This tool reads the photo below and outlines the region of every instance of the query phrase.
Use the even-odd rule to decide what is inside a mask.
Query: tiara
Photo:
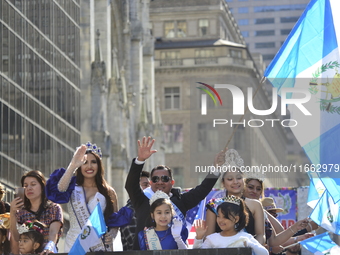
[[[33,223],[35,222],[27,221],[21,225],[17,227],[19,234],[21,234],[31,231],[36,231],[40,233],[43,233],[43,229],[38,226]]]
[[[230,167],[242,167],[244,164],[244,162],[242,158],[240,157],[238,152],[234,149],[230,149],[225,152],[225,163],[221,166]]]
[[[85,144],[87,148],[87,151],[90,151],[97,154],[101,159],[102,157],[102,153],[101,148],[96,145],[97,144],[93,144],[90,142],[88,142]]]
[[[262,182],[265,180],[265,174],[257,171],[256,170],[254,171],[247,172],[244,174],[244,178],[247,179],[254,179],[258,180]]]
[[[152,195],[152,196],[149,201],[150,205],[158,199],[168,199],[169,201],[170,197],[167,194],[162,191],[158,190]]]
[[[241,201],[240,198],[237,197],[232,195],[228,195],[228,196],[221,198],[211,199],[208,204],[215,212],[216,214],[217,212],[216,210],[219,205],[225,202],[232,203],[238,205],[240,205]]]
[[[240,205],[241,201],[240,198],[237,197],[233,195],[229,195],[223,198],[224,202],[232,203],[238,205]]]
[[[29,228],[25,223],[17,227],[18,233],[21,234],[25,233],[29,231]]]

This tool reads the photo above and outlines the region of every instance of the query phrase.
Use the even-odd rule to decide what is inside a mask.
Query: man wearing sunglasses
[[[141,173],[145,162],[151,155],[157,151],[152,149],[155,140],[150,138],[143,137],[142,141],[138,141],[138,157],[132,161],[132,162],[125,186],[135,210],[137,219],[136,233],[133,248],[135,250],[140,250],[138,239],[138,232],[144,229],[146,217],[150,214],[149,198],[159,189],[169,195],[177,216],[181,219],[183,224],[185,224],[185,216],[188,210],[194,207],[207,196],[215,184],[220,174],[208,174],[201,184],[182,195],[178,189],[172,189],[175,182],[172,177],[172,172],[170,168],[164,165],[159,165],[152,169],[150,176],[150,187],[145,189],[144,193],[139,184],[140,173]]]

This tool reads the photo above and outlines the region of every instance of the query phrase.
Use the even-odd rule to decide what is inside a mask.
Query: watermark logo
[[[215,94],[219,101],[221,106],[223,105],[222,100],[220,96],[216,90],[211,86],[207,84],[200,82],[196,82],[198,83],[206,87],[207,87],[208,89],[202,88],[200,87],[196,87],[199,89],[207,93],[213,101],[216,107],[217,103],[217,101],[216,100],[212,93],[208,90],[209,88],[213,93]],[[202,93],[201,98],[202,101],[201,108],[202,115],[206,115],[207,113],[207,95]]]
[[[217,106],[217,100],[211,92],[212,91],[218,99],[222,107],[222,99],[215,89],[228,89],[232,96],[233,107],[232,109],[233,115],[245,115],[245,101],[249,110],[253,114],[259,116],[268,116],[275,112],[278,106],[278,89],[274,87],[272,89],[272,103],[269,109],[262,110],[254,108],[253,92],[253,88],[249,87],[247,89],[247,93],[246,97],[241,89],[235,85],[227,84],[216,84],[213,86],[203,83],[197,82],[198,83],[208,88],[209,89],[196,87],[206,93],[201,95],[201,115],[207,115],[207,93]],[[312,115],[303,104],[310,102],[311,94],[308,89],[286,88],[282,88],[280,92],[281,100],[281,115],[286,115],[288,105],[293,105],[306,116],[310,116]],[[278,119],[249,119],[247,123],[249,127],[261,127],[266,123],[270,123],[273,128],[275,122],[280,122],[283,127],[294,127],[298,124],[296,120],[292,119],[286,119],[282,120]],[[236,124],[246,126],[246,120],[244,118],[242,122],[236,122],[232,119],[228,120],[224,119],[213,119],[213,127],[220,124],[224,125],[229,123],[231,127]],[[290,98],[293,92],[299,98]]]
[[[303,103],[307,103],[311,98],[311,95],[308,89],[304,90],[303,89],[287,88],[283,88],[281,91],[281,115],[286,115],[286,106],[290,104],[294,104],[304,115],[312,115],[303,105]],[[214,88],[218,89],[219,88],[227,89],[231,92],[233,100],[233,115],[244,115],[245,113],[244,104],[245,106],[245,97],[242,90],[235,85],[227,84],[215,84],[213,89],[213,87],[203,83],[199,83],[208,87],[220,98],[218,94]],[[278,101],[277,98],[278,94],[277,92],[277,88],[273,87],[272,90],[272,95],[273,100],[271,108],[266,110],[261,110],[255,109],[253,102],[253,88],[247,88],[247,105],[250,112],[256,115],[263,116],[272,114],[277,108]],[[201,115],[207,115],[207,106],[206,95],[202,95],[201,100]],[[292,92],[297,93],[304,95],[304,97],[300,98],[290,99],[287,95]],[[215,103],[216,100],[208,90],[200,88],[209,94],[213,99]],[[222,106],[222,102],[220,99],[221,104]]]

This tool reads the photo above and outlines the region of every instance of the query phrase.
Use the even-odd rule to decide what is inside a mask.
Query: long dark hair
[[[235,225],[235,229],[238,233],[240,231],[247,226],[249,218],[248,214],[245,209],[245,205],[243,200],[241,198],[240,201],[240,205],[238,205],[234,203],[228,202],[224,202],[217,207],[217,213],[220,209],[226,219],[228,219],[232,221],[235,220],[235,216],[239,216],[239,220]]]
[[[105,197],[106,201],[106,207],[104,212],[104,216],[105,220],[108,220],[109,216],[114,212],[114,202],[111,198],[109,194],[110,194],[110,190],[112,189],[108,184],[104,178],[104,171],[103,167],[102,162],[99,156],[91,151],[86,151],[86,155],[87,154],[91,153],[96,159],[97,164],[98,166],[98,170],[95,176],[95,181],[98,191]],[[81,171],[81,165],[76,171],[76,184],[80,186],[84,185],[84,176]]]
[[[47,206],[47,198],[45,192],[46,180],[44,176],[40,171],[36,170],[32,170],[32,171],[25,173],[21,178],[21,184],[23,188],[24,186],[24,182],[27,177],[32,177],[36,179],[39,183],[41,186],[41,206],[42,204],[44,208],[45,207]],[[25,209],[31,209],[31,203],[29,199],[28,199],[25,194],[24,199],[24,205]]]
[[[162,205],[165,204],[170,206],[172,216],[174,216],[175,213],[172,205],[170,200],[168,199],[163,198],[159,198],[152,203],[150,207],[150,213],[146,220],[146,227],[156,227],[156,222],[152,219],[151,214],[153,214],[157,207]]]
[[[25,236],[32,240],[34,244],[35,243],[39,243],[39,247],[34,251],[39,253],[43,251],[44,247],[43,245],[44,243],[44,236],[42,232],[39,231],[41,231],[48,226],[38,221],[34,221],[33,224],[35,226],[39,228],[40,230],[37,231],[36,228],[32,227],[28,232],[23,232],[25,233],[20,234],[20,236]]]

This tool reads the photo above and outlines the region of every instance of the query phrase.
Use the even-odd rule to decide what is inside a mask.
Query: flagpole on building
[[[256,95],[259,89],[264,82],[265,82],[266,78],[266,77],[263,76],[260,81],[255,92],[254,93],[252,97],[253,100]],[[225,150],[227,149],[229,144],[235,133],[239,125],[239,123],[238,123],[235,128],[234,128],[232,133],[227,142],[224,148],[225,148]],[[238,122],[242,121],[249,109],[249,107],[247,106],[244,113],[240,118]]]

